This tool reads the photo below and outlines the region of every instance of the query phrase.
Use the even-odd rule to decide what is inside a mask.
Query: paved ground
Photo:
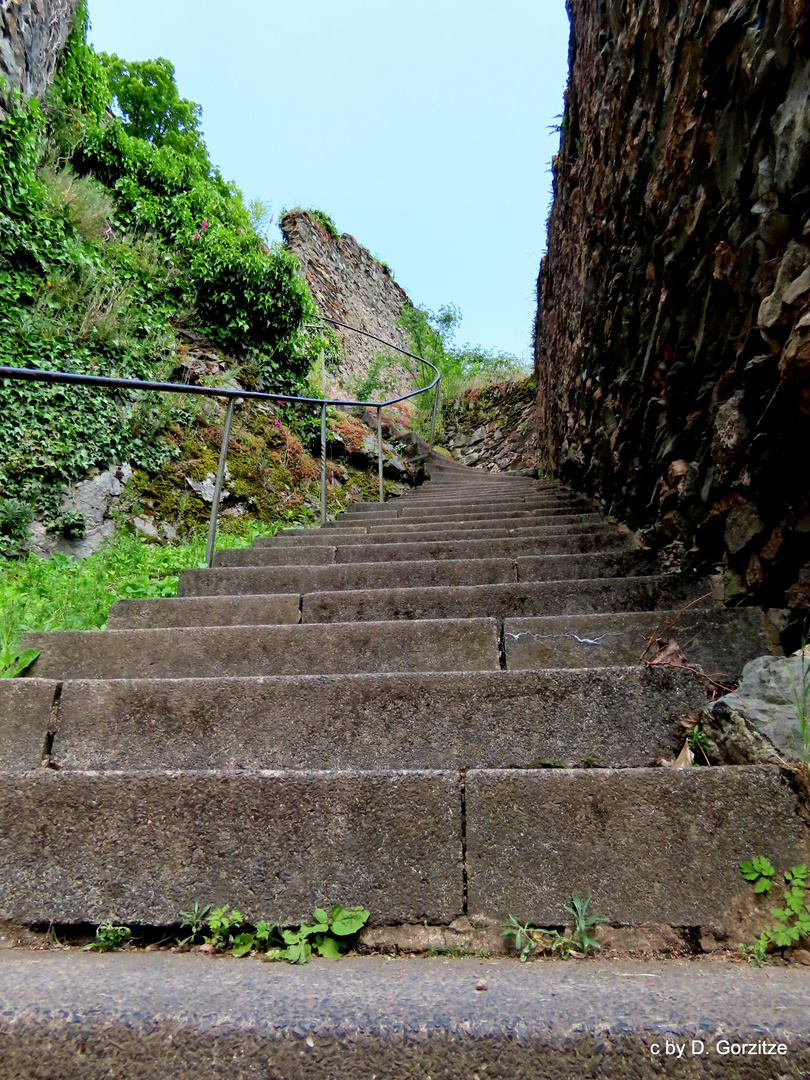
[[[367,1080],[488,1080],[493,1077],[562,1080],[576,1077],[711,1076],[754,1078],[810,1077],[810,968],[767,968],[757,971],[730,963],[577,961],[521,964],[511,960],[350,958],[335,962],[316,960],[301,968],[252,960],[155,953],[92,954],[14,951],[0,953],[0,1079],[29,1080],[72,1078],[262,1077]],[[758,1052],[741,1053],[738,1043]],[[483,978],[489,989],[475,990]]]

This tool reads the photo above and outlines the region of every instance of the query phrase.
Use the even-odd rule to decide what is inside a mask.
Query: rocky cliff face
[[[12,91],[21,91],[24,97],[41,97],[52,80],[56,64],[69,32],[77,7],[77,0],[3,0],[0,4],[0,76],[7,84],[0,88],[0,119],[5,115],[2,105],[8,105]]]
[[[348,233],[336,238],[317,224],[305,211],[294,211],[283,216],[279,223],[287,248],[298,257],[316,303],[323,314],[364,330],[409,351],[411,347],[410,337],[397,322],[403,305],[409,303],[406,293],[376,259]],[[384,351],[388,357],[396,355],[370,339],[338,329],[347,359],[339,368],[336,376],[344,392],[351,393],[369,372],[379,352]],[[385,393],[412,389],[415,385],[412,374],[399,362],[385,367],[378,377],[378,391]]]
[[[810,5],[803,0],[567,0],[571,19],[570,76],[559,156],[554,161],[555,198],[549,226],[549,245],[538,282],[536,360],[541,464],[600,496],[608,510],[644,533],[652,545],[676,544],[723,563],[727,598],[747,596],[769,606],[810,607],[810,491],[805,464],[810,437]]]

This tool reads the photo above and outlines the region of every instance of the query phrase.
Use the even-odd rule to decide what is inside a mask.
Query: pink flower
[[[275,428],[276,427],[280,426],[280,421],[277,419],[275,419],[274,424]]]
[[[207,219],[203,219],[201,227],[203,231],[207,229],[208,225]]]
[[[200,233],[198,230],[193,236],[193,240],[195,240],[199,239],[200,235]]]

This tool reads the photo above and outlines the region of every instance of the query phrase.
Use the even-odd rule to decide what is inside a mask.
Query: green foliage
[[[783,906],[768,909],[775,920],[751,945],[740,944],[738,948],[741,955],[747,958],[752,967],[761,967],[770,946],[782,950],[796,945],[803,939],[810,939],[810,905],[807,901],[807,864],[797,864],[783,874],[786,885],[783,891]],[[770,890],[775,870],[769,861],[763,857],[756,857],[749,862],[741,862],[740,866],[744,879],[754,883],[755,892],[764,892]]]
[[[364,375],[356,381],[350,392],[356,400],[365,401],[383,399],[393,393],[395,381],[390,374],[383,374],[397,359],[379,351],[375,356]]]
[[[95,947],[97,951],[104,952],[116,949],[128,942],[131,938],[131,930],[125,926],[115,925],[111,923],[102,924],[97,928],[95,942]]]
[[[587,908],[590,901],[590,897],[583,899],[575,895],[570,906],[566,904],[566,909],[574,918],[572,937],[572,941],[584,956],[588,955],[591,948],[601,948],[598,942],[587,933],[598,923],[607,921],[606,917],[599,915],[587,915]]]
[[[175,68],[166,58],[136,62],[123,60],[116,55],[101,53],[100,58],[105,71],[114,106],[119,112],[126,128],[130,134],[151,143],[168,146],[182,154],[189,155],[204,165],[208,165],[208,154],[200,133],[201,106],[187,99],[181,98],[175,80]]]
[[[533,953],[558,952],[562,959],[569,959],[572,942],[554,928],[549,929],[536,927],[530,924],[521,924],[508,912],[506,922],[502,925],[501,937],[510,942],[517,953],[521,962],[525,962]]]
[[[211,933],[204,938],[219,951],[231,951],[234,956],[241,957],[253,951],[265,952],[269,959],[284,960],[296,964],[306,963],[314,952],[325,958],[337,958],[345,952],[353,936],[362,928],[369,916],[369,911],[359,906],[345,908],[338,904],[332,906],[330,910],[316,908],[312,915],[313,924],[302,923],[298,929],[276,928],[265,921],[259,921],[252,930],[245,924],[242,914],[226,905],[212,910],[209,905],[201,907],[196,900],[191,912],[181,912],[181,929],[188,928],[191,932],[182,943],[193,943],[206,927]]]
[[[557,929],[537,927],[530,924],[522,924],[509,912],[501,928],[501,937],[510,942],[519,956],[521,962],[525,962],[533,953],[558,953],[562,959],[568,959],[573,948],[582,956],[587,956],[592,948],[600,948],[599,943],[588,933],[597,923],[608,921],[604,916],[587,914],[590,897],[583,899],[578,896],[574,896],[570,905],[566,905],[566,909],[573,917],[573,927],[571,937],[567,937]]]
[[[231,909],[226,905],[209,911],[206,920],[206,924],[211,934],[204,939],[217,949],[223,950],[232,946],[237,936],[237,931],[243,923],[243,916],[235,909]]]
[[[210,224],[196,237],[189,251],[189,282],[200,319],[211,334],[233,349],[254,350],[259,357],[263,376],[275,376],[273,388],[283,390],[279,383],[285,369],[294,377],[300,378],[308,373],[308,359],[300,359],[291,337],[307,317],[315,316],[315,309],[308,288],[296,271],[298,263],[295,257],[280,247],[270,255],[258,236],[250,231],[236,232],[224,225]]]
[[[755,893],[760,893],[771,890],[772,880],[776,870],[766,857],[756,856],[749,862],[740,862],[740,869],[743,876],[746,880],[753,883]]]
[[[80,0],[74,19],[73,26],[65,44],[49,98],[49,103],[64,112],[91,115],[100,121],[110,104],[111,94],[103,64],[90,45],[85,41],[89,24],[86,0]]]
[[[188,928],[190,931],[189,935],[180,941],[181,944],[193,944],[198,936],[201,935],[206,923],[206,917],[211,909],[209,904],[201,908],[199,902],[195,900],[192,909],[188,912],[181,911],[181,931]]]
[[[700,764],[697,758],[698,753],[702,756],[707,765],[710,764],[708,754],[708,744],[706,736],[699,724],[695,724],[693,728],[687,733],[686,741],[695,758],[693,764],[696,766]]]
[[[163,59],[130,63],[116,56],[97,55],[85,39],[86,7],[81,4],[45,106],[20,101],[0,124],[0,364],[152,379],[171,373],[177,351],[174,326],[193,319],[243,363],[237,372],[253,384],[290,392],[303,382],[312,362],[300,324],[315,310],[306,285],[295,272],[295,259],[278,246],[270,246],[257,230],[262,214],[245,206],[241,193],[212,167],[199,131],[200,107],[180,96],[171,64]],[[89,468],[127,459],[155,471],[177,451],[164,438],[173,407],[166,399],[6,380],[0,384],[0,409],[7,420],[0,431],[0,498],[26,502],[50,528],[80,529],[80,522],[59,519],[59,496],[64,483],[79,479]],[[20,535],[0,524],[0,554],[9,554]]]
[[[808,659],[808,635],[804,633],[801,640],[800,663],[800,671],[798,684],[794,679],[789,662],[787,665],[793,696],[798,728],[797,739],[797,750],[806,774],[810,771],[810,659]]]
[[[183,544],[173,547],[150,544],[134,536],[119,534],[115,539],[93,554],[78,561],[58,553],[45,560],[31,553],[20,560],[0,559],[0,658],[6,667],[17,654],[20,635],[25,630],[94,629],[103,627],[111,604],[118,599],[176,596],[179,570],[203,565],[207,538],[202,534]],[[277,526],[254,525],[241,536],[217,536],[216,548],[249,546],[257,535],[271,535]]]
[[[438,422],[440,427],[442,403],[456,396],[466,386],[492,383],[504,379],[525,376],[525,371],[516,357],[468,345],[460,348],[453,345],[453,339],[461,319],[461,312],[453,305],[442,306],[437,313],[409,305],[403,305],[399,320],[411,338],[413,352],[434,364],[441,374]],[[423,394],[415,399],[417,422],[415,427],[426,434],[433,403],[432,394]],[[421,374],[426,384],[433,376],[429,369],[425,368]]]
[[[18,555],[23,549],[27,539],[27,526],[33,519],[34,513],[32,508],[25,500],[14,498],[0,498],[0,556]]]
[[[0,649],[0,678],[14,678],[21,674],[39,655],[41,650],[32,648],[19,653],[14,652],[3,645]]]

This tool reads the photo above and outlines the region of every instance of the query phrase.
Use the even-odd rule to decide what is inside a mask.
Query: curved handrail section
[[[244,399],[272,401],[279,404],[296,403],[321,406],[321,523],[326,522],[326,410],[328,405],[371,408],[377,412],[377,441],[379,501],[384,502],[381,415],[384,408],[434,390],[429,447],[433,450],[441,375],[437,367],[429,361],[365,330],[326,316],[320,316],[321,321],[361,334],[429,367],[434,373],[434,378],[427,384],[407,393],[381,401],[366,401],[336,398],[317,398],[270,392],[154,381],[6,366],[0,365],[0,377],[58,384],[69,384],[121,390],[143,390],[168,393],[194,394],[227,399],[227,405],[208,533],[206,565],[212,567],[215,536],[232,419],[236,401]]]

